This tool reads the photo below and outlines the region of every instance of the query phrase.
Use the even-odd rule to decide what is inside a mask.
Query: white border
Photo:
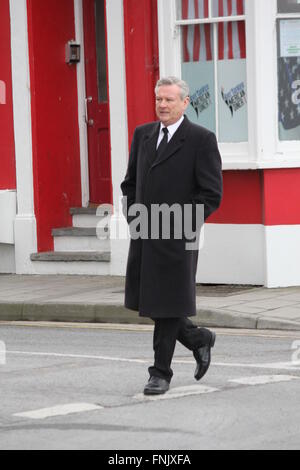
[[[26,0],[10,0],[11,32],[12,76],[15,149],[17,185],[17,216],[15,222],[15,237],[16,273],[27,273],[32,271],[32,265],[30,259],[30,254],[37,251],[37,244],[36,221],[34,207],[34,191],[33,170],[31,114],[30,74],[29,65],[28,32],[27,17],[27,5]]]
[[[14,223],[16,215],[17,204],[16,203],[16,190],[0,190],[0,212],[1,216],[0,231],[0,244],[14,244]]]
[[[88,151],[88,141],[86,120],[85,111],[86,86],[85,75],[85,55],[84,46],[83,13],[82,0],[74,0],[75,29],[76,35],[75,39],[81,46],[81,60],[79,64],[77,64],[77,79],[78,101],[78,116],[79,134],[80,152],[81,174],[82,205],[83,207],[87,207],[89,202],[89,174]]]
[[[111,151],[111,163],[113,194],[114,214],[111,220],[112,225],[119,224],[119,221],[124,219],[120,206],[120,202],[122,195],[120,185],[124,178],[127,170],[128,162],[128,141],[126,79],[125,52],[123,0],[106,0],[107,26],[108,71],[109,87],[110,121]],[[124,275],[126,269],[128,249],[128,240],[115,240],[111,239],[111,252],[110,275]]]
[[[111,162],[113,193],[113,199],[116,211],[118,208],[118,202],[122,194],[121,192],[120,185],[124,178],[126,173],[128,160],[128,137],[127,114],[126,79],[125,54],[124,27],[123,0],[106,0],[107,28],[108,71],[109,89],[110,125],[111,149]]]
[[[265,286],[269,288],[295,286],[300,286],[300,272],[299,268],[300,264],[300,246],[299,242],[300,236],[300,225],[282,225],[278,226],[265,226],[265,246],[266,268],[266,273]]]
[[[260,224],[211,224],[209,223],[204,225],[204,239],[203,248],[200,249],[199,254],[196,281],[200,283],[243,284],[264,285],[265,279],[265,238],[264,233],[265,227]]]

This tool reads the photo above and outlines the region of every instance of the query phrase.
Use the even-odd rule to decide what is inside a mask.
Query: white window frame
[[[195,24],[211,22],[232,21],[245,18],[246,24],[246,41],[248,108],[248,142],[236,143],[219,143],[223,163],[223,169],[247,169],[293,167],[300,167],[300,141],[288,141],[280,142],[278,134],[278,92],[277,63],[277,46],[276,23],[277,18],[283,16],[277,14],[277,0],[245,0],[245,16],[239,17],[191,20]],[[159,55],[160,59],[160,76],[172,75],[181,76],[181,38],[179,29],[182,24],[191,23],[186,20],[178,21],[176,17],[176,0],[158,0]],[[293,17],[291,13],[283,17]]]

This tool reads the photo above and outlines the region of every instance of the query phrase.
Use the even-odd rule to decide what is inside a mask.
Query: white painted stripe
[[[149,363],[149,360],[136,359],[124,358],[105,356],[87,355],[69,354],[56,353],[42,352],[35,352],[15,351],[9,351],[6,353],[11,354],[16,354],[34,356],[42,356],[71,358],[88,359],[93,359],[113,361],[121,362],[125,362],[142,363],[142,364]]]
[[[280,370],[278,369],[291,370],[300,370],[300,363],[299,361],[295,362],[285,362],[263,363],[256,363],[252,364],[242,363],[215,363],[212,365],[223,367],[231,367],[250,368],[273,369]]]
[[[37,252],[37,233],[35,213],[34,196],[33,161],[32,148],[32,127],[31,104],[31,91],[29,56],[28,32],[27,4],[26,0],[10,0],[11,38],[12,75],[13,95],[13,109],[15,152],[15,161],[17,185],[17,214],[14,225],[15,235],[15,269],[18,274],[31,273],[33,269],[29,254]]]
[[[134,396],[135,399],[145,401],[151,401],[166,400],[185,397],[187,396],[205,394],[220,391],[219,389],[211,387],[199,385],[194,385],[190,386],[177,387],[170,390],[162,395],[154,395],[148,396],[141,393]]]
[[[85,117],[85,104],[84,106],[86,95],[85,68],[84,42],[83,23],[83,17],[82,0],[74,0],[75,28],[75,39],[81,46],[81,59],[80,63],[76,65],[77,79],[78,105],[78,118],[79,134],[80,156],[81,178],[82,207],[87,207],[89,200],[89,176],[88,155],[88,151],[87,128],[84,117]]]
[[[244,377],[236,379],[229,380],[229,382],[231,382],[246,385],[259,385],[273,383],[286,382],[299,379],[299,377],[287,375],[261,375],[263,376]]]
[[[299,240],[300,234],[300,224],[295,225],[265,226],[265,236],[266,250],[265,254],[266,262],[266,270],[267,276],[265,286],[271,288],[293,286],[299,285],[300,281],[300,271],[299,269],[300,259]]]
[[[34,419],[44,419],[50,417],[60,416],[64,416],[70,414],[91,411],[102,409],[104,408],[99,405],[84,403],[74,403],[70,404],[60,405],[57,406],[35,410],[20,413],[16,413],[12,416]]]
[[[210,366],[222,367],[245,368],[279,369],[292,370],[300,370],[300,361],[295,361],[293,362],[285,362],[263,363],[234,363],[212,362]],[[174,359],[172,363],[184,364],[188,364],[193,363],[196,361],[188,360],[178,360]]]
[[[146,359],[123,358],[117,357],[106,356],[98,355],[91,355],[69,354],[48,352],[20,351],[6,351],[6,354],[18,355],[58,357],[67,358],[89,359],[131,363],[148,364],[154,360],[152,358]],[[273,369],[280,370],[278,369],[293,370],[300,370],[300,361],[295,361],[293,362],[285,362],[263,363],[234,363],[212,362],[210,366],[222,367],[245,368],[252,368]],[[195,361],[192,359],[175,359],[171,362],[179,364],[195,364]]]
[[[120,186],[120,181],[122,181],[127,170],[128,160],[127,98],[126,89],[126,68],[125,51],[124,28],[124,21],[123,0],[106,0],[107,40],[108,72],[108,85],[110,112],[109,114],[110,120],[111,154],[111,169],[114,207],[115,214],[120,210],[118,206],[122,196],[122,192]],[[123,260],[119,253],[119,249],[120,239],[116,244],[112,244],[111,251],[112,256],[110,274],[115,274],[122,275],[123,267]],[[127,245],[124,251],[128,252]]]
[[[205,227],[205,241],[203,247],[199,253],[199,260],[196,279],[197,283],[206,283],[251,284],[264,285],[264,229],[263,225],[255,224],[236,224],[207,224]],[[280,242],[283,243],[283,237]]]

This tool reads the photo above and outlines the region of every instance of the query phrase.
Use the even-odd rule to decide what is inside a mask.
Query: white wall
[[[264,227],[261,225],[252,225],[210,224],[205,224],[204,229],[204,244],[199,253],[197,276],[197,282],[204,283],[245,284],[263,285],[265,277],[264,234]]]
[[[27,18],[27,5],[26,0],[10,0],[11,28],[12,72],[13,96],[14,126],[15,148],[17,187],[17,214],[15,222],[15,239],[16,269],[17,273],[27,273],[31,272],[32,266],[30,259],[30,254],[37,251],[37,245],[36,222],[34,211],[34,199],[33,176],[31,120],[31,106],[30,83],[29,64],[28,41]]]
[[[124,223],[124,219],[120,208],[120,200],[122,195],[120,185],[124,178],[126,173],[128,161],[128,138],[127,115],[126,82],[125,53],[124,30],[124,23],[123,0],[107,0],[106,4],[107,12],[107,37],[108,59],[110,116],[111,148],[111,162],[112,176],[113,194],[114,214],[112,218],[112,225],[117,226]],[[115,240],[111,239],[111,256],[110,273],[113,275],[124,275],[126,267],[128,247],[128,241],[124,240]]]
[[[17,207],[16,202],[16,191],[11,190],[7,190],[3,191],[0,190],[0,243],[10,244],[14,244],[14,223],[16,215],[16,211]]]

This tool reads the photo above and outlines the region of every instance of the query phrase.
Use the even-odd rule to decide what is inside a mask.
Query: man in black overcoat
[[[188,317],[196,316],[196,274],[199,248],[187,249],[187,237],[184,229],[179,237],[175,227],[174,217],[169,217],[169,234],[166,238],[161,226],[153,233],[151,228],[155,224],[150,216],[152,208],[165,207],[171,208],[176,206],[183,209],[189,205],[192,227],[198,241],[200,228],[197,220],[198,208],[202,206],[204,221],[219,207],[222,195],[222,165],[215,135],[207,129],[190,122],[184,114],[189,104],[189,88],[185,82],[175,77],[167,77],[158,81],[155,91],[156,95],[156,111],[159,121],[136,127],[132,143],[127,172],[121,187],[124,197],[124,213],[130,226],[131,237],[126,276],[125,297],[125,306],[129,309],[139,311],[140,316],[151,318],[155,323],[153,340],[154,364],[149,370],[150,378],[144,389],[144,394],[150,395],[165,393],[168,389],[173,374],[171,364],[177,340],[193,352],[196,362],[195,379],[202,379],[210,364],[211,350],[215,341],[215,333],[207,329],[195,326]],[[142,219],[138,204],[142,204],[148,211],[147,217]],[[182,226],[185,219],[182,214]]]

